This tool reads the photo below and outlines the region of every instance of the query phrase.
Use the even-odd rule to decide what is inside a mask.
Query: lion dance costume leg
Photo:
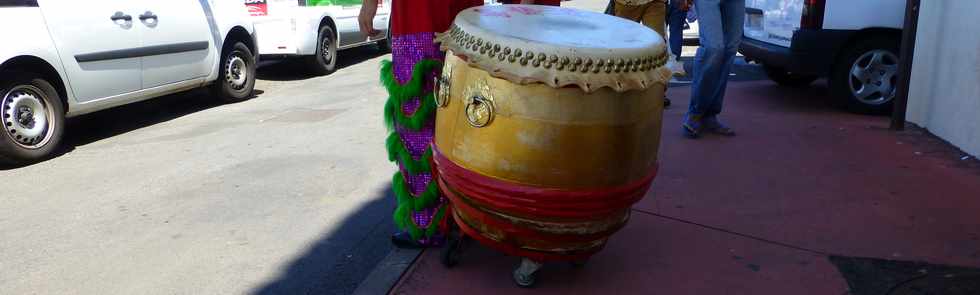
[[[393,177],[392,184],[397,201],[397,207],[394,213],[394,221],[402,231],[391,237],[397,246],[434,246],[440,243],[447,209],[446,200],[441,196],[433,177],[431,163],[432,152],[430,147],[434,133],[435,103],[433,97],[433,78],[439,75],[444,57],[437,44],[433,42],[436,33],[445,31],[457,13],[466,8],[483,4],[478,0],[394,0],[392,6],[391,32],[392,60],[382,62],[381,80],[388,92],[389,97],[384,107],[385,124],[390,132],[386,142],[389,159],[398,164],[399,170]]]

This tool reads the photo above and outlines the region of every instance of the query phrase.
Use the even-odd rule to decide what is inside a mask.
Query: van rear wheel
[[[318,36],[316,54],[308,58],[308,62],[311,72],[316,75],[326,75],[336,71],[337,51],[336,37],[333,30],[330,26],[323,26],[320,30]]]
[[[870,114],[883,114],[891,111],[897,88],[898,56],[899,41],[892,38],[877,37],[860,41],[845,50],[832,73],[830,85],[833,96],[850,110],[854,112]]]
[[[62,140],[65,118],[64,105],[56,89],[40,75],[33,73],[19,72],[0,74],[0,118],[3,130],[0,136],[0,162],[8,164],[25,164],[42,160],[50,156],[59,146]]]

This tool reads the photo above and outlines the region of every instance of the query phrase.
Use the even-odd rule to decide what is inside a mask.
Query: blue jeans
[[[732,64],[742,37],[745,13],[745,0],[695,0],[694,8],[698,15],[700,45],[694,60],[691,98],[688,113],[692,115],[701,115],[708,117],[718,115],[722,110],[723,100]]]
[[[671,52],[675,57],[680,57],[682,51],[683,33],[683,29],[687,13],[681,10],[680,8],[685,0],[670,0],[670,4],[668,7],[667,20],[669,44]]]

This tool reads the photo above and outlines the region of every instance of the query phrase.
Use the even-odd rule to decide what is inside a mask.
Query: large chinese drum
[[[433,156],[442,193],[451,201],[453,218],[465,234],[499,251],[537,261],[581,261],[602,248],[609,237],[628,221],[631,206],[645,195],[657,173],[665,85],[671,74],[663,40],[657,33],[637,23],[601,14],[563,8],[527,5],[473,7],[458,14],[451,29],[436,38],[448,55],[441,76],[437,78],[435,99],[438,105]]]

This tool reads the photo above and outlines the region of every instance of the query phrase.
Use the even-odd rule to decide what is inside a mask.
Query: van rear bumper
[[[782,68],[795,73],[825,76],[829,73],[840,51],[846,43],[856,32],[851,30],[797,30],[792,37],[791,47],[785,47],[768,43],[743,36],[739,50],[747,60],[756,61],[763,64]]]

